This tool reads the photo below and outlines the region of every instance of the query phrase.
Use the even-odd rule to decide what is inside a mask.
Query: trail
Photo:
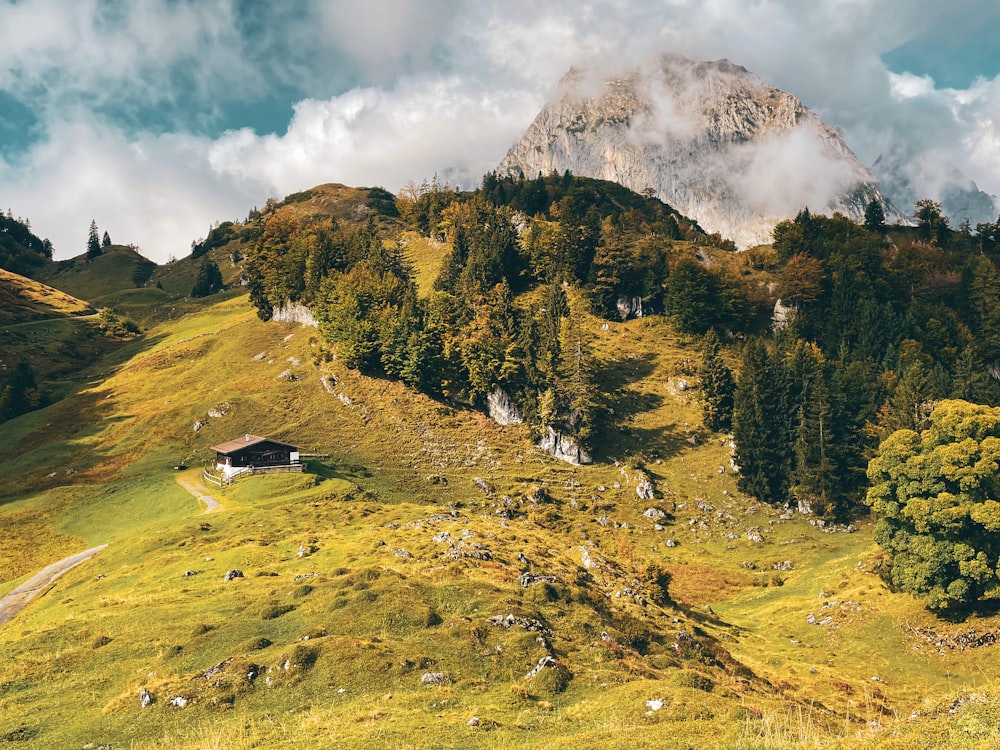
[[[203,514],[213,513],[223,510],[223,506],[213,497],[206,493],[210,491],[201,484],[190,481],[181,476],[177,476],[177,483],[206,506]]]
[[[66,320],[81,320],[92,319],[98,317],[98,312],[82,315],[69,315],[35,320],[8,324],[0,326],[6,331],[13,329]]]
[[[107,543],[94,548],[72,555],[48,566],[4,597],[0,598],[0,625],[6,623],[19,613],[25,606],[42,593],[61,576],[73,568],[89,559],[107,547]]]

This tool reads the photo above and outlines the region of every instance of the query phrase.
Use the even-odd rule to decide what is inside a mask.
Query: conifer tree
[[[106,230],[103,235],[101,246],[104,247],[109,247],[112,243],[109,233]]]
[[[89,228],[87,244],[86,257],[88,261],[100,256],[102,253],[98,228],[95,220],[92,220]]]
[[[765,502],[776,503],[784,501],[787,484],[787,469],[784,455],[787,449],[785,422],[779,382],[762,340],[754,338],[745,347],[734,398],[733,431],[740,474],[737,482],[740,490]]]
[[[728,430],[732,424],[733,401],[735,386],[733,375],[720,356],[720,340],[714,328],[705,335],[702,353],[702,361],[699,373],[701,384],[701,394],[703,418],[706,427],[714,431]]]
[[[884,209],[881,202],[877,199],[873,199],[866,207],[864,218],[864,227],[870,231],[879,233],[885,230],[885,216]]]
[[[223,281],[220,269],[216,263],[210,257],[205,256],[202,261],[196,281],[190,296],[195,298],[208,296],[221,290],[223,286]]]

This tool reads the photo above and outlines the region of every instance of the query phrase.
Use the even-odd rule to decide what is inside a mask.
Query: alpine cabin
[[[216,468],[227,480],[240,473],[272,470],[301,471],[302,467],[298,448],[286,443],[268,438],[248,434],[242,437],[222,443],[211,448],[217,453]]]

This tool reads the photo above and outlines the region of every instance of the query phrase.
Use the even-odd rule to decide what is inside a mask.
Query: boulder
[[[244,578],[244,574],[243,571],[236,569],[230,569],[225,573],[224,578],[225,581],[231,581],[240,578]]]
[[[438,672],[429,672],[423,674],[421,677],[421,684],[426,685],[447,685],[451,683],[450,677],[444,673]]]
[[[154,698],[152,694],[146,689],[141,689],[139,695],[140,707],[145,708],[149,706],[154,702]]]

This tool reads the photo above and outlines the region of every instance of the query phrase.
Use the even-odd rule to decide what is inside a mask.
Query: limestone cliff
[[[577,175],[612,180],[638,192],[651,188],[657,196],[707,229],[744,246],[770,241],[775,222],[792,217],[804,207],[823,214],[839,211],[859,221],[869,200],[881,197],[871,172],[850,152],[839,131],[827,126],[795,97],[771,87],[744,68],[727,61],[695,62],[677,55],[665,55],[638,68],[611,75],[586,69],[572,69],[563,79],[556,94],[500,164],[497,173],[533,176],[568,170]],[[891,205],[886,212],[889,222],[903,219]]]

